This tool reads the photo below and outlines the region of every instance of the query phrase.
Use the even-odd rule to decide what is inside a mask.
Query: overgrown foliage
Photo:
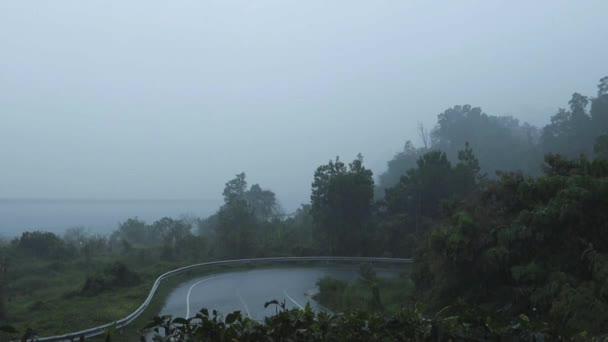
[[[319,292],[312,297],[319,303],[325,307],[330,309],[334,312],[347,312],[359,310],[364,310],[372,312],[393,314],[399,312],[401,308],[407,305],[411,306],[414,302],[413,295],[414,286],[408,274],[404,273],[396,277],[378,277],[373,267],[368,264],[362,264],[360,271],[360,278],[349,281],[337,279],[329,276],[324,277],[318,280],[317,285]]]
[[[122,263],[118,262],[107,266],[103,271],[87,277],[83,286],[80,292],[81,295],[88,296],[95,296],[105,291],[114,290],[121,287],[130,287],[139,284],[141,280],[140,276]]]
[[[608,161],[604,159],[589,160],[583,157],[575,160],[569,160],[550,154],[546,159],[544,176],[537,178],[526,177],[519,173],[503,173],[500,180],[489,184],[481,191],[451,209],[449,217],[432,230],[416,255],[416,272],[414,278],[417,287],[434,309],[453,304],[454,298],[489,312],[500,312],[505,317],[512,317],[523,313],[532,317],[542,317],[561,333],[572,334],[583,332],[599,334],[608,332],[608,258],[608,211]]]
[[[342,314],[314,313],[308,304],[304,310],[294,309],[289,311],[282,302],[272,301],[265,304],[277,306],[276,314],[265,318],[261,323],[245,317],[238,311],[232,312],[224,317],[217,312],[203,309],[194,317],[187,319],[168,316],[156,317],[146,328],[155,332],[154,341],[172,341],[176,342],[189,341],[197,342],[252,341],[418,341],[438,342],[443,341],[529,341],[556,340],[559,336],[537,331],[527,316],[522,315],[506,326],[496,327],[491,322],[469,317],[440,314],[431,318],[425,318],[416,306],[411,309],[404,308],[393,314],[386,315],[373,313],[368,311],[353,311]]]

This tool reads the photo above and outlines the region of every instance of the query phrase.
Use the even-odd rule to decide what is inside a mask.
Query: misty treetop
[[[223,193],[224,197],[224,203],[216,214],[200,222],[199,230],[203,233],[211,234],[216,238],[218,243],[217,254],[226,257],[239,257],[289,255],[294,250],[305,251],[310,248],[302,245],[310,246],[310,222],[302,216],[309,216],[309,210],[300,210],[292,217],[286,217],[273,191],[262,188],[258,183],[247,189],[246,173],[242,172],[226,183]]]
[[[422,147],[416,148],[409,139],[405,145],[403,152],[398,153],[387,165],[387,170],[379,177],[381,189],[387,189],[397,184],[401,176],[416,165],[417,159],[426,152],[437,150],[444,152],[448,160],[455,162],[458,158],[459,151],[467,144],[474,150],[482,171],[492,178],[497,170],[521,170],[529,174],[537,175],[540,171],[540,159],[541,155],[538,145],[540,130],[528,124],[521,124],[517,119],[506,116],[492,116],[482,112],[481,108],[464,105],[451,108],[438,115],[437,125],[430,131],[430,138],[421,126],[421,139],[428,142]]]
[[[275,193],[269,190],[263,190],[259,184],[254,184],[247,190],[246,174],[243,172],[238,174],[232,179],[226,183],[224,191],[223,190],[224,203],[227,204],[238,201],[244,201],[253,211],[258,218],[262,220],[267,220],[274,216],[282,214],[282,209],[277,201]]]
[[[406,171],[415,167],[417,161],[428,149],[428,147],[417,148],[410,140],[407,140],[402,151],[396,154],[391,160],[387,162],[387,170],[378,176],[378,188],[376,192],[376,198],[381,199],[384,195],[384,189],[391,187],[398,183],[401,177]]]
[[[409,170],[401,178],[397,185],[386,190],[385,204],[387,213],[391,215],[405,214],[412,218],[412,227],[417,227],[421,217],[435,217],[439,215],[441,202],[456,196],[463,196],[473,191],[481,179],[479,163],[470,146],[466,144],[463,150],[458,152],[458,164],[452,166],[445,153],[440,151],[432,151],[425,154],[418,159],[416,167]]]
[[[384,189],[389,188],[397,183],[401,175],[414,166],[415,162],[421,154],[430,150],[439,150],[444,151],[450,161],[456,161],[458,150],[468,142],[475,152],[480,164],[481,170],[491,178],[495,177],[496,171],[519,171],[536,176],[541,175],[541,167],[544,154],[555,153],[573,158],[583,154],[590,156],[597,156],[608,151],[608,90],[608,77],[604,77],[599,81],[597,96],[591,97],[574,93],[568,103],[569,109],[562,108],[550,117],[549,123],[542,128],[538,128],[510,116],[495,116],[484,113],[481,108],[468,105],[459,105],[448,109],[438,115],[436,124],[431,131],[429,137],[424,127],[420,127],[420,138],[423,143],[423,147],[416,147],[408,140],[402,152],[398,153],[387,165],[387,170],[379,176],[379,188]]]

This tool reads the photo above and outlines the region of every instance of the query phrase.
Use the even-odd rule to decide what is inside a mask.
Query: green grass
[[[414,287],[412,280],[406,275],[402,275],[394,278],[379,278],[375,280],[375,285],[378,287],[381,305],[381,309],[373,305],[373,293],[371,283],[359,279],[351,282],[347,282],[329,277],[325,277],[319,281],[320,292],[314,296],[314,299],[327,308],[335,312],[346,312],[356,310],[371,310],[392,313],[398,312],[402,307],[410,302]]]
[[[9,316],[8,324],[23,332],[30,327],[41,336],[55,335],[88,328],[123,318],[140,306],[147,296],[155,279],[166,271],[193,263],[192,261],[170,262],[150,262],[158,257],[151,256],[144,261],[132,256],[104,255],[95,258],[85,265],[81,259],[60,262],[24,257],[19,259],[19,268],[10,273],[12,277],[9,283],[10,296],[7,307]],[[81,296],[79,292],[87,276],[98,271],[108,264],[115,261],[121,261],[140,274],[142,280],[140,284],[132,287],[112,289],[91,297]]]

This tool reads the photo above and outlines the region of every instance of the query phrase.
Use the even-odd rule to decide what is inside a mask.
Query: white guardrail
[[[122,329],[138,317],[149,305],[162,281],[176,275],[193,270],[212,266],[246,264],[257,263],[304,262],[308,261],[319,262],[353,262],[384,263],[411,263],[413,259],[386,258],[346,257],[277,257],[273,258],[263,258],[232,260],[216,261],[192,265],[176,269],[165,273],[158,277],[154,283],[145,301],[133,312],[124,318],[116,321],[95,327],[75,332],[54,336],[36,338],[30,341],[45,342],[76,341],[83,337],[86,339],[104,334],[109,328],[114,326],[118,330]]]

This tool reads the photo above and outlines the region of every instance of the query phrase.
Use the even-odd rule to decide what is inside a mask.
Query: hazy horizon
[[[337,155],[349,162],[359,151],[377,176],[408,138],[418,143],[417,126],[419,122],[431,128],[440,112],[459,103],[480,106],[488,114],[513,116],[541,127],[574,92],[595,96],[598,79],[607,74],[608,47],[595,37],[608,37],[606,21],[607,1],[539,1],[531,3],[472,1],[438,5],[423,1],[369,3],[364,1],[166,2],[140,0],[127,2],[85,1],[54,1],[35,4],[10,0],[0,3],[0,129],[0,198],[147,199],[220,198],[225,182],[245,170],[250,185],[256,183],[277,193],[278,199],[289,212],[308,201],[314,168]]]
[[[23,199],[15,200],[0,199],[0,239],[16,237],[26,231],[49,231],[61,235],[69,228],[84,227],[91,233],[108,235],[118,229],[119,225],[131,218],[137,218],[150,224],[164,217],[170,217],[176,219],[186,218],[190,219],[207,217],[213,214],[222,203],[222,199],[177,199],[165,200],[161,199],[149,200],[102,200],[78,199],[74,200],[64,199],[27,200]],[[198,229],[194,224],[193,230]]]

